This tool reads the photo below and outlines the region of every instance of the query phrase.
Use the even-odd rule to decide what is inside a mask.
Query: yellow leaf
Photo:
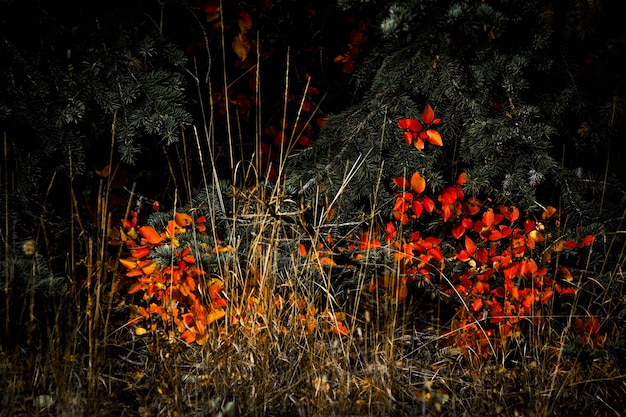
[[[244,61],[247,57],[251,48],[249,38],[243,33],[238,34],[233,41],[232,46],[234,51],[241,61]]]
[[[141,269],[144,274],[148,275],[154,272],[158,266],[155,260],[150,260],[146,262],[141,262]]]
[[[206,321],[208,325],[209,324],[224,317],[226,314],[225,310],[220,308],[212,311],[208,314]]]
[[[147,332],[147,330],[145,328],[141,327],[137,327],[135,330],[135,334],[139,336],[145,335]]]

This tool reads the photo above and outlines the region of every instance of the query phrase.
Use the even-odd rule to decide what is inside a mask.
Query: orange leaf
[[[133,259],[120,259],[119,261],[125,268],[130,269],[137,267],[137,261]]]
[[[545,220],[546,220],[553,216],[557,209],[551,206],[547,206],[549,207],[546,207],[542,214],[542,219]]]
[[[425,190],[426,186],[426,180],[421,176],[419,172],[416,172],[412,175],[411,180],[411,188],[418,194],[420,194]]]
[[[427,131],[426,129],[427,138],[428,142],[436,146],[443,146],[443,144],[441,136],[439,132],[433,129],[428,129]]]
[[[187,255],[182,258],[183,261],[190,264],[194,264],[196,261],[194,256],[192,255]]]
[[[570,282],[573,281],[573,277],[571,273],[568,268],[564,267],[566,266],[559,265],[558,268],[559,273],[568,281]]]
[[[300,256],[306,256],[307,252],[307,250],[304,244],[300,243],[302,244],[299,244],[298,251]]]
[[[110,175],[111,171],[111,168],[109,164],[102,169],[102,171],[96,170],[96,174],[104,178],[106,178]]]
[[[337,265],[333,259],[326,257],[322,257],[324,258],[320,258],[319,261],[322,265],[336,266]]]
[[[249,53],[251,47],[250,42],[248,38],[244,33],[239,33],[234,39],[232,45],[234,51],[241,61],[244,61],[247,57]]]
[[[340,335],[347,335],[349,332],[347,328],[341,321],[337,321],[331,328],[331,332]]]
[[[428,103],[422,113],[422,120],[427,124],[431,124],[434,120],[434,112],[432,108]]]
[[[130,286],[128,290],[128,294],[133,294],[143,289],[143,284],[138,282],[135,282]]]
[[[189,329],[187,330],[181,334],[181,338],[183,338],[187,344],[189,344],[193,343],[196,339],[196,334],[195,329]]]
[[[148,275],[155,271],[158,266],[158,265],[155,260],[151,260],[146,262],[140,263],[140,265],[141,269],[144,274]]]
[[[140,247],[135,249],[131,249],[131,254],[134,258],[139,259],[140,259],[146,256],[150,253],[150,249],[146,247]]]
[[[138,233],[146,239],[149,243],[153,244],[157,244],[161,242],[162,238],[159,234],[153,227],[149,226],[143,226],[139,228]]]
[[[222,288],[222,281],[218,279],[214,279],[209,283],[208,288],[208,294],[211,300],[214,300],[220,297],[221,292]]]
[[[177,225],[181,227],[185,227],[190,225],[192,223],[192,219],[191,216],[185,213],[180,213],[176,212],[174,215],[174,220]]]

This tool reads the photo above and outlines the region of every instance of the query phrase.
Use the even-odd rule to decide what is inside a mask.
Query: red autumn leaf
[[[433,200],[427,197],[423,197],[421,201],[424,208],[428,213],[432,213],[435,207],[435,204]]]
[[[300,256],[306,256],[307,252],[307,250],[304,244],[300,243],[298,247],[298,252]]]
[[[428,129],[427,131],[426,129],[427,138],[428,142],[436,146],[443,146],[442,138],[441,137],[440,133],[436,130],[432,129]]]
[[[457,223],[452,229],[452,234],[455,239],[460,239],[463,235],[465,233],[465,229],[466,229],[462,223]]]
[[[578,245],[579,248],[590,246],[594,241],[595,240],[595,236],[591,235],[589,235],[585,237]]]
[[[444,222],[445,222],[449,219],[452,214],[451,207],[450,205],[445,205],[447,206],[443,206],[441,210],[442,212],[442,217]]]
[[[443,255],[439,247],[434,247],[436,248],[430,249],[427,252],[427,254],[436,260],[440,262],[443,261]]]
[[[412,210],[416,218],[419,218],[421,215],[423,211],[423,206],[419,201],[415,200],[412,204]]]
[[[412,175],[411,180],[411,187],[414,192],[418,194],[420,194],[425,190],[426,186],[426,181],[421,175],[419,172],[416,172]]]
[[[143,237],[151,244],[157,244],[161,242],[162,241],[162,237],[160,235],[153,227],[149,226],[143,226],[138,229],[138,233]]]
[[[541,296],[541,302],[542,304],[546,304],[553,298],[554,292],[552,289],[553,288],[546,288],[542,291]]]
[[[461,223],[465,229],[472,229],[473,225],[473,223],[472,219],[468,218],[463,218],[461,222]]]
[[[408,129],[411,132],[416,133],[421,131],[422,127],[421,123],[418,120],[414,119],[410,119],[406,118],[408,119],[401,119],[398,121],[398,125],[401,129],[406,130]]]
[[[397,177],[392,180],[395,185],[404,190],[409,188],[410,184],[408,180],[406,178],[402,177]]]
[[[430,124],[433,123],[434,119],[434,112],[432,108],[428,103],[422,113],[422,119],[426,124]]]
[[[439,201],[445,206],[447,206],[453,204],[457,199],[457,191],[458,191],[456,187],[453,187],[449,186],[451,187],[446,187],[442,192],[439,197]]]
[[[325,118],[321,117],[316,119],[316,123],[319,128],[322,129],[325,127],[326,123],[328,123],[329,119],[330,118]]]
[[[311,102],[309,100],[305,100],[302,104],[302,111],[304,111],[310,113],[314,113],[315,111],[315,105]]]
[[[477,312],[481,309],[483,305],[483,301],[482,299],[477,297],[472,302],[472,310],[475,312]]]
[[[403,211],[393,211],[392,214],[396,220],[400,221],[403,225],[407,225],[409,221],[408,215]]]
[[[567,296],[574,295],[576,294],[576,290],[573,288],[563,288],[559,285],[557,284],[556,283],[555,288],[560,295]]]
[[[482,265],[486,264],[489,258],[488,252],[485,248],[481,248],[476,252],[475,257],[478,262]]]
[[[468,253],[472,255],[475,253],[476,249],[476,245],[467,235],[465,238],[465,247]]]
[[[566,240],[568,241],[564,242],[563,246],[568,249],[572,249],[577,248],[578,245],[573,241],[571,240]]]
[[[506,279],[510,280],[515,277],[517,276],[519,269],[519,264],[512,264],[503,270]]]
[[[531,311],[531,308],[534,303],[535,299],[534,295],[532,293],[527,295],[526,295],[522,301],[522,305],[523,305],[528,315]]]
[[[483,213],[483,217],[482,218],[484,227],[490,228],[493,223],[494,219],[494,213],[492,209],[491,208],[489,209]]]
[[[527,234],[531,232],[536,227],[536,223],[532,220],[528,219],[524,222],[524,229]]]

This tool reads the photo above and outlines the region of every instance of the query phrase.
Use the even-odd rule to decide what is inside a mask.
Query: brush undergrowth
[[[303,132],[284,123],[274,160],[235,161],[232,136],[228,138],[232,178],[218,180],[212,125],[184,139],[183,157],[169,168],[175,188],[170,207],[147,206],[140,190],[123,196],[124,189],[116,186],[120,165],[114,161],[113,147],[101,173],[94,215],[86,219],[72,182],[66,190],[71,209],[70,237],[61,272],[52,270],[45,256],[51,238],[43,220],[33,241],[17,242],[10,231],[11,183],[6,170],[3,174],[5,225],[1,288],[4,334],[12,337],[0,343],[1,415],[620,415],[626,410],[623,273],[624,249],[617,237],[622,230],[609,231],[580,225],[575,233],[568,232],[559,210],[547,205],[537,213],[520,213],[517,208],[464,197],[465,175],[436,196],[426,192],[427,179],[414,172],[393,180],[397,198],[392,213],[371,212],[340,229],[333,221],[337,195],[314,201],[290,201],[281,181],[285,163]],[[438,122],[427,105],[420,123],[408,118],[398,122],[407,143],[427,153],[429,146],[446,146],[435,127]],[[199,161],[201,176],[194,179],[186,162],[191,154]],[[590,274],[589,262],[608,257],[601,274]],[[229,121],[231,110],[227,101],[223,110]],[[438,234],[420,227],[435,224]]]

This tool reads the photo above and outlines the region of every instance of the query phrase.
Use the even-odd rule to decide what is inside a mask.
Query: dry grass
[[[421,288],[410,302],[398,303],[382,294],[366,292],[366,270],[354,269],[354,290],[349,294],[334,291],[333,282],[337,269],[321,268],[318,260],[303,262],[295,252],[285,252],[283,248],[321,239],[326,225],[322,217],[315,218],[306,230],[275,214],[281,210],[281,184],[260,193],[221,194],[218,202],[231,201],[236,209],[228,219],[231,242],[240,242],[234,261],[219,267],[229,297],[228,316],[247,309],[250,295],[259,300],[251,325],[243,325],[224,336],[217,325],[211,326],[209,341],[205,346],[187,345],[163,328],[139,337],[128,323],[128,301],[113,286],[120,271],[113,267],[121,253],[107,245],[111,217],[105,209],[112,191],[109,177],[101,180],[96,218],[89,228],[81,217],[75,190],[71,183],[66,196],[72,203],[69,249],[63,279],[69,291],[55,296],[38,282],[48,274],[47,260],[23,251],[11,232],[9,195],[13,192],[6,168],[3,174],[4,235],[3,292],[7,307],[0,346],[0,415],[109,416],[266,415],[270,416],[393,415],[614,416],[626,414],[626,368],[617,366],[608,349],[592,351],[570,341],[572,320],[583,311],[604,311],[603,328],[608,341],[624,341],[624,324],[618,320],[624,306],[623,278],[624,250],[616,251],[617,241],[610,243],[619,256],[609,282],[588,280],[573,303],[558,311],[546,311],[546,324],[540,328],[529,327],[529,332],[496,356],[485,359],[447,347],[442,336],[446,306]],[[279,310],[272,295],[293,292],[305,295],[321,309],[346,312],[349,335],[341,336],[326,332],[321,325],[309,334],[303,331],[294,306]],[[202,163],[203,183],[217,185],[211,125],[205,125],[204,133],[187,139],[184,158],[195,148]],[[232,144],[236,140],[232,131],[230,153],[234,184],[258,183],[260,164],[236,164]],[[170,168],[182,195],[191,198],[191,184],[196,183],[185,163]],[[34,246],[44,248],[49,244],[44,217]],[[244,237],[237,234],[243,224],[252,232]],[[281,150],[282,163],[289,153],[289,146]],[[209,220],[212,225],[224,220],[215,215]],[[25,279],[24,286],[14,290],[19,279]],[[21,273],[16,264],[29,265]],[[207,208],[217,214],[217,207]]]

